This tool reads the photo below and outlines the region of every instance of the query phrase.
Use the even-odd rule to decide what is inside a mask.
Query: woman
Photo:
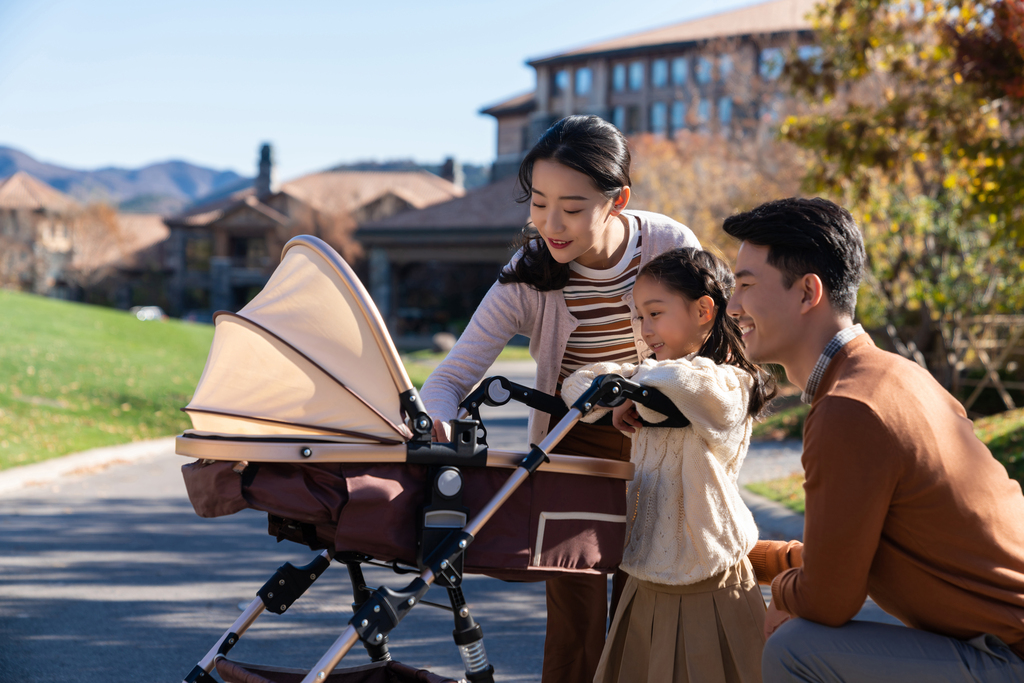
[[[558,392],[562,380],[584,365],[601,361],[636,363],[650,353],[636,326],[631,290],[639,268],[657,254],[679,247],[700,247],[690,229],[660,214],[626,210],[630,199],[630,156],[626,139],[615,127],[596,116],[569,116],[550,127],[526,156],[519,169],[520,202],[530,200],[530,222],[524,230],[522,247],[502,271],[451,352],[426,381],[421,394],[429,413],[435,417],[434,439],[448,441],[447,421],[456,417],[459,403],[481,378],[510,339],[518,333],[530,338],[530,354],[537,362],[536,388],[551,395]],[[607,580],[601,575],[568,575],[547,582],[548,617],[542,681],[546,683],[592,681],[605,638]],[[579,424],[559,443],[558,453],[629,460],[630,440],[610,425]],[[530,412],[529,442],[539,444],[554,423],[555,417]]]

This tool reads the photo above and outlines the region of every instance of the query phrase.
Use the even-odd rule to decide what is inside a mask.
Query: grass
[[[191,427],[188,418],[179,409],[188,403],[202,372],[213,336],[213,327],[172,320],[143,322],[124,312],[0,289],[0,470],[94,448],[173,435]],[[445,354],[418,351],[403,358],[413,383],[419,387]],[[507,347],[498,358],[502,360],[529,359],[526,347]]]
[[[1006,467],[1009,476],[1024,485],[1024,407],[978,419],[974,423],[975,432],[981,441],[985,443],[996,459]],[[747,485],[748,490],[780,503],[800,514],[804,513],[803,473],[797,473],[781,479]]]
[[[186,405],[203,369],[212,338],[212,327],[172,321],[141,322],[128,313],[87,305],[64,302],[0,289],[0,470],[87,449],[175,434],[190,426],[180,407]]]

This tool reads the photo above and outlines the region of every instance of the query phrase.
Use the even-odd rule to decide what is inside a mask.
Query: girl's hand
[[[447,443],[451,442],[451,436],[449,431],[450,425],[435,418],[433,423],[432,434],[432,439],[434,442]]]
[[[774,601],[769,604],[765,617],[764,628],[765,639],[767,640],[781,625],[794,618],[790,613],[780,610],[775,607]]]
[[[613,426],[620,431],[627,433],[635,433],[636,429],[641,426],[639,414],[632,401],[627,399],[620,405],[612,409],[613,422]]]

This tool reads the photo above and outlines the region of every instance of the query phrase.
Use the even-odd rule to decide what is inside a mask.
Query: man
[[[1024,495],[976,436],[963,408],[924,369],[905,359],[877,348],[853,317],[864,260],[863,240],[849,212],[824,199],[783,199],[726,219],[723,230],[741,241],[736,264],[736,288],[727,310],[738,321],[749,356],[757,362],[781,364],[811,407],[805,423],[803,460],[806,498],[804,545],[762,542],[751,556],[762,580],[771,581],[772,599],[766,621],[767,642],[762,664],[765,683],[784,681],[929,681],[1024,681]],[[852,621],[867,596],[910,627]]]

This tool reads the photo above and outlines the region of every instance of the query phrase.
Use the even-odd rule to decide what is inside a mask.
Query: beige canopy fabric
[[[233,436],[314,437],[354,443],[398,443],[411,437],[400,410],[399,394],[412,387],[376,308],[354,273],[332,248],[317,238],[303,235],[290,241],[283,250],[282,261],[261,293],[236,314],[220,312],[215,316],[216,327],[212,348],[194,397],[185,409],[192,421],[194,434]]]

